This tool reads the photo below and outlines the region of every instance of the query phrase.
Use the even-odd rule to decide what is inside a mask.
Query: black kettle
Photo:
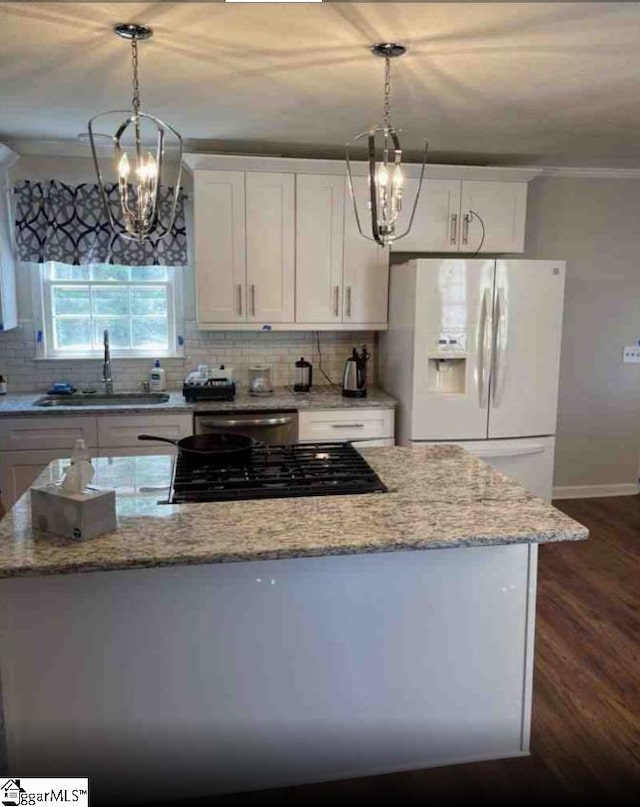
[[[343,375],[342,394],[344,397],[363,398],[367,396],[366,383],[366,363],[370,356],[365,344],[360,355],[355,347],[353,349],[351,357],[346,361]]]

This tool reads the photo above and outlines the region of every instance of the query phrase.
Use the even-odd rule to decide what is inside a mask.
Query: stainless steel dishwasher
[[[224,430],[236,432],[251,436],[255,439],[267,445],[285,445],[297,442],[298,436],[298,414],[296,410],[267,411],[253,411],[219,412],[195,412],[194,417],[195,434]]]

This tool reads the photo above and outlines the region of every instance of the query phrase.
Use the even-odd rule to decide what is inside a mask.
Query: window
[[[109,330],[111,354],[119,357],[171,356],[181,355],[179,344],[178,314],[182,308],[181,293],[181,267],[140,266],[136,267],[102,264],[75,266],[54,262],[40,264],[34,304],[38,331],[38,354],[43,358],[90,358],[103,356],[104,331]]]

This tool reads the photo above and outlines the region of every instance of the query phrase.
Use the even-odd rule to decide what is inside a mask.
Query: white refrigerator
[[[400,444],[443,442],[460,444],[540,497],[551,499],[565,274],[564,261],[447,258],[415,260],[391,267],[388,331],[380,334],[378,356],[380,385],[398,400],[397,436]]]

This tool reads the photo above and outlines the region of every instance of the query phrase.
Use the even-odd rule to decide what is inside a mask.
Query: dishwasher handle
[[[283,416],[285,417],[273,417],[245,419],[199,419],[199,424],[205,427],[220,428],[253,427],[263,427],[287,425],[293,422],[293,417]]]

